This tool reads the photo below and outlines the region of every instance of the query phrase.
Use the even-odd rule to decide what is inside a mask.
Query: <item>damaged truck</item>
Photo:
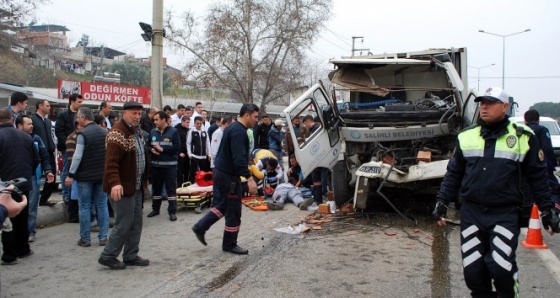
[[[447,49],[430,49],[424,51],[352,57],[330,60],[336,69],[329,74],[330,88],[326,89],[322,82],[316,84],[284,110],[294,147],[296,157],[305,176],[309,175],[315,168],[322,167],[331,169],[331,183],[334,199],[339,207],[349,201],[358,209],[366,209],[368,195],[375,193],[382,197],[398,212],[386,194],[400,193],[411,199],[420,194],[436,194],[439,188],[449,160],[452,156],[456,145],[456,137],[462,129],[474,123],[478,114],[478,106],[473,102],[477,91],[467,89],[467,71],[466,48]],[[320,122],[320,127],[312,135],[298,138],[292,120],[306,116],[311,115]],[[299,129],[304,130],[302,123]]]

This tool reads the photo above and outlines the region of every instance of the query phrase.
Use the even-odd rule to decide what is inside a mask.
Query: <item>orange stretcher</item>
[[[264,199],[263,197],[251,196],[247,197],[242,198],[242,203],[246,206],[255,211],[266,211],[268,210],[267,203]]]
[[[198,186],[196,183],[191,185],[191,182],[186,182],[181,185],[183,187],[177,188],[177,202],[178,208],[182,202],[182,206],[186,208],[195,208],[195,213],[202,213],[202,208],[207,205],[209,207],[211,204],[213,196],[212,186]]]

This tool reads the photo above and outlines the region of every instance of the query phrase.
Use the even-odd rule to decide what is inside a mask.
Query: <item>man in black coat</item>
[[[56,171],[55,144],[52,135],[52,122],[48,117],[51,109],[50,104],[47,100],[41,99],[36,102],[36,113],[31,117],[33,125],[33,134],[40,137],[47,150],[52,171],[56,176]],[[56,204],[48,201],[53,191],[57,190],[59,188],[55,180],[51,183],[45,182],[39,201],[39,206],[52,206]]]
[[[179,134],[181,147],[179,153],[178,157],[177,174],[177,187],[181,187],[184,182],[189,181],[190,164],[190,160],[188,156],[187,145],[186,146],[187,135],[189,131],[190,119],[188,116],[181,116],[181,122],[175,126]]]
[[[69,165],[66,156],[66,139],[75,129],[76,113],[81,108],[83,101],[82,95],[76,94],[72,94],[69,98],[69,108],[59,114],[58,114],[55,126],[55,133],[58,140],[57,148],[63,155],[64,166],[60,171],[60,181],[63,182],[68,175]],[[70,188],[66,187],[64,183],[61,183],[61,192],[65,203],[75,205],[68,208],[72,210],[78,210],[77,205],[77,201],[73,200],[70,200]],[[68,222],[79,223],[78,214],[69,214]]]
[[[253,149],[269,149],[268,134],[270,130],[272,125],[271,120],[268,115],[264,114],[260,117],[262,117],[261,123],[255,128],[254,135],[254,144],[255,148]]]
[[[34,169],[38,166],[40,159],[38,154],[34,149],[34,145],[30,135],[16,129],[13,125],[13,118],[12,114],[8,109],[2,108],[0,111],[0,180],[7,181],[19,178],[25,178],[27,181],[18,187],[27,197],[32,186],[31,181]],[[28,243],[29,232],[28,227],[28,217],[29,209],[26,207],[21,213],[11,219],[12,231],[3,231],[1,236],[3,253],[1,259],[2,265],[8,265],[17,264],[17,259],[25,258],[33,254]]]

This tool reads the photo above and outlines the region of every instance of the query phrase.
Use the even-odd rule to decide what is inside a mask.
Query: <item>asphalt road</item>
[[[221,251],[223,221],[218,222],[207,234],[208,247],[201,246],[189,229],[202,215],[194,214],[192,210],[179,210],[177,222],[170,222],[165,214],[152,218],[145,217],[149,211],[149,201],[144,210],[144,228],[139,255],[152,261],[150,266],[113,271],[96,263],[102,248],[97,246],[96,233],[92,234],[92,247],[86,248],[77,246],[79,228],[77,224],[63,224],[40,229],[32,248],[36,253],[15,266],[1,266],[1,297],[265,297],[468,297],[469,293],[464,284],[460,259],[458,227],[451,225],[437,229],[432,220],[418,215],[419,227],[395,215],[379,213],[371,214],[357,214],[334,218],[332,222],[323,224],[322,230],[314,230],[305,234],[293,235],[277,232],[273,229],[298,223],[308,212],[301,211],[291,204],[283,211],[256,212],[244,207],[239,244],[249,249],[249,256],[232,255]],[[517,252],[520,270],[521,292],[522,297],[556,297],[560,290],[560,285],[536,252],[519,247]],[[556,249],[560,244],[560,237],[544,237],[548,245]]]

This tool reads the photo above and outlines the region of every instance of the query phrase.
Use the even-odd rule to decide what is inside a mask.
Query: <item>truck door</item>
[[[463,116],[462,118],[463,124],[463,128],[464,128],[477,123],[479,116],[479,105],[473,101],[479,95],[473,90],[471,90],[468,94],[468,95],[463,104],[462,109]]]
[[[289,130],[291,139],[294,145],[294,153],[305,177],[310,174],[313,169],[320,167],[332,168],[337,161],[341,146],[339,131],[341,121],[338,115],[338,111],[324,89],[320,82],[308,90],[287,108],[284,110],[287,120],[287,126]],[[311,129],[307,128],[303,122],[303,117],[310,115],[317,120],[315,128],[311,134]],[[300,118],[300,126],[297,132],[293,123],[295,118]]]

